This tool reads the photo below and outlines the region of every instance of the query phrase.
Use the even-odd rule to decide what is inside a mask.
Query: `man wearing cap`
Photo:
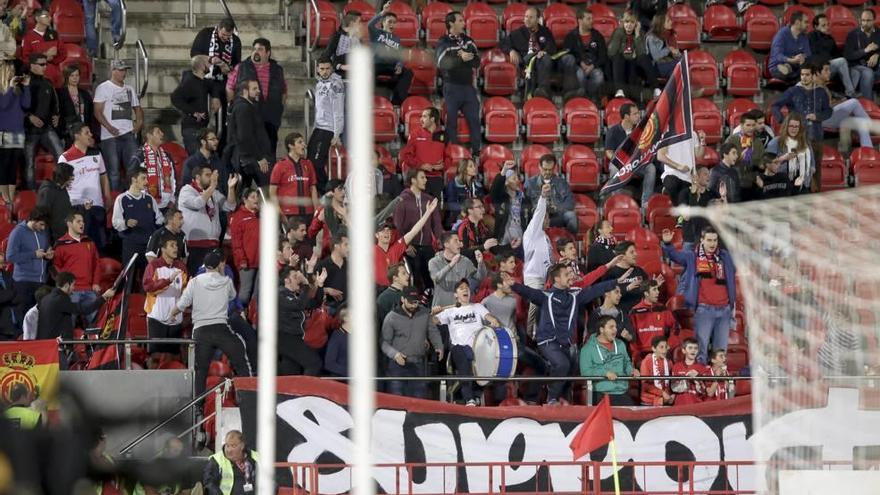
[[[435,198],[430,201],[422,215],[409,231],[392,244],[393,221],[386,221],[375,234],[376,240],[374,251],[374,273],[376,284],[382,287],[387,287],[390,283],[387,277],[387,270],[389,265],[399,262],[408,248],[409,244],[422,229],[435,210],[439,201]]]
[[[407,286],[401,292],[400,305],[387,314],[383,322],[381,332],[381,351],[388,359],[386,377],[409,377],[424,376],[428,340],[437,354],[439,361],[443,359],[444,349],[440,333],[433,322],[430,312],[420,305],[421,294],[415,287]],[[390,381],[387,386],[387,393],[419,398],[427,398],[426,382],[418,381]]]
[[[237,296],[232,280],[219,270],[223,260],[218,252],[210,252],[204,258],[205,272],[193,278],[187,285],[172,311],[170,317],[174,318],[188,307],[192,306],[193,337],[196,341],[195,354],[195,376],[196,396],[204,392],[209,365],[216,349],[220,349],[229,359],[237,376],[252,376],[253,369],[248,357],[245,340],[229,326],[227,307],[229,300]]]
[[[112,60],[111,65],[111,78],[96,87],[94,100],[95,116],[101,126],[101,141],[100,145],[113,190],[120,191],[122,187],[120,171],[120,167],[134,155],[138,147],[136,137],[144,123],[144,116],[137,93],[130,85],[124,84],[129,66],[125,60]]]

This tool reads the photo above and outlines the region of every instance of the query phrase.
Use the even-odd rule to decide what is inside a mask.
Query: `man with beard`
[[[193,42],[190,53],[190,58],[199,55],[204,55],[208,57],[209,67],[205,78],[210,82],[212,95],[220,98],[224,113],[227,102],[225,90],[228,75],[241,61],[242,44],[240,39],[235,33],[235,24],[232,18],[222,18],[216,26],[203,28],[197,35]],[[211,112],[216,112],[221,109],[212,107]]]
[[[229,193],[228,198],[218,190],[219,173],[206,166],[196,169],[196,176],[193,181],[182,188],[178,200],[179,207],[183,213],[184,223],[184,229],[188,242],[189,255],[187,264],[188,272],[192,275],[199,269],[205,256],[210,252],[220,246],[220,230],[219,211],[233,212],[237,201],[236,187],[239,182],[239,175],[231,175],[227,182]]]
[[[333,67],[329,58],[321,58],[317,65],[317,82],[315,88],[315,127],[308,142],[307,156],[314,166],[318,189],[319,193],[323,194],[328,177],[326,169],[330,147],[339,145],[344,131],[345,119],[345,85],[341,76],[333,71]]]
[[[242,187],[250,187],[251,183],[255,182],[257,186],[262,187],[268,184],[268,176],[270,164],[274,161],[274,151],[259,108],[260,84],[256,79],[243,79],[237,84],[238,96],[233,103],[228,125],[229,142],[224,151],[224,162],[230,163],[233,170],[242,174]]]
[[[227,168],[217,153],[219,145],[219,138],[214,130],[207,128],[201,131],[199,135],[199,149],[184,161],[183,166],[180,187],[190,183],[193,179],[193,171],[197,168],[203,165],[207,166],[213,170],[218,170],[220,174],[219,181],[222,193],[226,194],[226,184],[229,173]]]

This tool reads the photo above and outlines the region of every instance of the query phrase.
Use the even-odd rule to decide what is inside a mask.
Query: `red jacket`
[[[651,341],[656,336],[664,335],[668,337],[676,325],[676,321],[671,312],[664,305],[649,305],[643,300],[633,307],[630,313],[630,316],[635,337],[632,342],[632,349],[634,356],[638,352],[650,352],[652,348]]]
[[[420,168],[424,164],[430,164],[445,163],[445,144],[442,132],[438,130],[433,133],[421,127],[410,130],[409,138],[405,146],[400,153],[400,160],[401,168],[404,173],[408,170]],[[444,172],[443,170],[432,171],[425,172],[427,176],[442,176]]]
[[[257,212],[253,212],[241,206],[230,216],[229,224],[232,240],[232,252],[235,265],[238,269],[255,268],[259,265],[259,249],[260,223]]]
[[[57,50],[57,55],[48,62],[56,66],[66,58],[66,54],[63,44],[59,41],[57,33],[50,30],[42,36],[33,29],[29,29],[24,35],[22,39],[22,43],[21,58],[25,63],[29,63],[29,58],[32,53],[44,53],[54,46]],[[52,38],[54,35],[54,39],[45,39]]]
[[[79,241],[73,238],[68,233],[57,240],[54,247],[55,253],[52,261],[55,269],[59,272],[71,272],[76,277],[74,291],[92,290],[92,286],[100,281],[100,276],[97,247],[86,235],[82,235]]]
[[[654,380],[652,381],[642,381],[641,386],[640,399],[642,405],[659,406],[663,406],[663,391],[672,396],[672,393],[669,380]],[[672,366],[669,359],[656,360],[652,352],[642,360],[640,367],[640,373],[642,377],[659,376],[672,376]]]

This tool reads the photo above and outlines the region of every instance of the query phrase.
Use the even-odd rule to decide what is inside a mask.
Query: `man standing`
[[[31,76],[30,81],[31,107],[25,122],[25,148],[26,180],[28,188],[32,190],[36,190],[35,167],[36,146],[49,151],[56,160],[63,151],[63,146],[55,130],[60,120],[59,102],[51,81],[46,78],[47,56],[40,53],[34,53],[29,58]]]
[[[625,103],[620,108],[619,114],[621,119],[619,123],[611,127],[607,131],[604,144],[606,159],[609,169],[609,175],[613,176],[618,173],[618,169],[611,162],[617,150],[626,139],[641,119],[640,111],[635,104]],[[653,192],[656,180],[656,168],[653,162],[641,168],[634,175],[642,177],[641,206],[644,208]]]
[[[628,315],[630,311],[642,298],[642,291],[641,284],[649,279],[647,272],[637,265],[638,257],[638,252],[635,245],[632,241],[623,241],[614,247],[616,265],[610,266],[601,280],[622,279],[621,284],[622,295],[619,307],[623,315]]]
[[[875,15],[874,11],[867,8],[860,13],[859,27],[850,32],[846,38],[844,48],[844,56],[849,63],[851,76],[854,85],[858,86],[860,94],[866,99],[873,100],[873,85],[880,76],[880,40],[880,31],[875,30],[874,23]]]
[[[619,377],[640,376],[640,372],[634,368],[626,349],[626,343],[617,338],[617,324],[614,318],[610,316],[604,316],[599,318],[598,327],[598,333],[591,336],[585,345],[581,348],[579,361],[581,376],[605,376],[608,380],[598,380],[593,383],[593,392],[592,403],[597,404],[607,395],[612,405],[619,406],[631,406],[635,405],[628,394],[629,382],[624,380],[618,380]]]
[[[185,262],[188,256],[186,245],[186,236],[182,229],[183,225],[183,216],[182,212],[172,205],[166,211],[164,216],[165,222],[163,226],[155,231],[150,237],[147,246],[146,257],[148,262],[159,257],[162,244],[164,238],[172,238],[177,240],[177,252],[176,259]]]
[[[97,311],[104,302],[111,299],[115,294],[114,288],[109,289],[103,293],[101,297],[88,301],[75,302],[70,298],[75,286],[76,278],[71,272],[60,272],[55,277],[55,288],[40,300],[38,308],[39,315],[37,330],[37,339],[40,340],[61,338],[66,339],[73,339],[74,317],[78,315],[85,315]]]
[[[804,13],[796,10],[789,18],[789,25],[784,27],[777,32],[771,43],[768,66],[771,76],[790,84],[798,80],[800,68],[811,55],[810,43],[806,34],[808,21]]]
[[[194,178],[194,170],[204,165],[219,172],[219,183],[221,188],[221,192],[228,193],[225,189],[229,175],[229,171],[217,153],[219,143],[219,139],[215,131],[209,128],[205,128],[200,131],[198,139],[199,143],[199,147],[198,151],[189,156],[183,164],[181,180],[179,184],[180,187],[190,183]]]
[[[224,151],[224,161],[231,164],[232,170],[242,174],[242,181],[243,187],[249,187],[253,181],[261,188],[268,183],[269,164],[274,161],[275,151],[272,147],[258,107],[258,101],[260,94],[260,85],[256,79],[241,79],[238,84],[237,97],[233,103],[228,125],[229,142]]]
[[[111,78],[96,87],[94,101],[96,118],[101,126],[101,149],[109,174],[111,187],[117,191],[121,190],[120,168],[137,150],[136,136],[143,126],[144,118],[137,92],[124,82],[130,67],[125,60],[111,60]]]
[[[422,169],[414,168],[406,172],[406,183],[409,187],[401,193],[399,202],[394,212],[393,219],[395,227],[398,232],[409,232],[425,212],[429,204],[435,198],[425,192],[427,181],[425,173]],[[407,250],[407,257],[409,265],[412,269],[416,283],[422,290],[433,286],[428,268],[429,262],[434,257],[433,244],[434,239],[439,240],[443,232],[439,212],[435,209],[430,219],[422,228],[412,240],[411,245]]]
[[[707,227],[701,232],[700,245],[693,251],[677,251],[671,244],[673,233],[667,229],[662,232],[663,250],[665,255],[685,269],[680,281],[679,292],[684,294],[686,306],[694,312],[694,326],[699,345],[698,361],[706,365],[710,343],[712,349],[726,349],[736,301],[735,267],[731,255],[725,250],[719,248],[719,235],[713,228]]]
[[[578,12],[578,26],[567,34],[564,40],[563,46],[568,52],[560,61],[563,70],[565,98],[586,95],[598,102],[599,92],[605,80],[604,71],[608,63],[607,47],[604,38],[600,32],[593,28],[593,14],[589,10],[583,9]]]
[[[315,271],[314,283],[310,285],[306,276],[302,271],[294,267],[285,267],[279,276],[283,285],[278,296],[278,325],[279,375],[295,375],[318,376],[322,368],[322,360],[318,353],[304,342],[305,333],[306,311],[319,307],[324,300],[324,285],[328,275],[326,270]]]
[[[128,170],[136,170],[143,167],[147,172],[147,191],[157,202],[160,209],[164,210],[174,203],[176,190],[175,168],[171,157],[160,147],[164,140],[164,132],[159,125],[153,124],[146,127],[146,141],[143,147],[139,148],[130,160]]]
[[[459,143],[457,126],[458,114],[461,109],[467,122],[470,134],[469,141],[472,157],[478,157],[481,146],[480,105],[474,83],[474,77],[480,63],[479,53],[474,42],[465,32],[465,20],[461,13],[454,11],[447,14],[445,20],[447,34],[439,39],[436,48],[436,64],[443,78],[443,98],[445,102],[447,118],[446,129],[446,140],[450,143]]]
[[[190,155],[198,151],[200,146],[199,137],[202,130],[208,128],[210,120],[210,114],[220,109],[221,105],[219,95],[212,93],[212,84],[205,79],[210,66],[207,55],[197,55],[191,58],[191,71],[184,73],[179,84],[171,94],[170,98],[173,106],[182,113],[181,130],[184,147]]]
[[[485,206],[479,198],[473,197],[464,201],[463,206],[463,212],[467,215],[461,221],[456,231],[458,236],[462,243],[462,254],[472,261],[476,263],[475,252],[480,251],[487,252],[494,249],[498,244],[497,239],[491,237],[490,230],[483,221],[485,213]]]
[[[371,42],[374,48],[374,58],[375,76],[390,78],[388,83],[376,83],[391,86],[393,93],[391,100],[393,105],[400,106],[408,95],[413,78],[413,72],[404,66],[404,54],[401,49],[400,38],[393,33],[397,22],[397,16],[390,9],[391,2],[385,2],[381,11],[367,23]]]
[[[668,338],[677,325],[676,321],[670,310],[664,305],[658,303],[660,293],[659,284],[655,279],[646,282],[642,301],[632,308],[630,312],[630,317],[635,337],[632,342],[631,347],[634,360],[639,361],[641,356],[650,351],[652,347],[652,342],[655,337],[662,336]]]
[[[550,29],[538,22],[541,16],[537,7],[529,6],[524,13],[523,26],[510,33],[505,45],[511,62],[523,71],[526,81],[526,94],[547,98],[551,98],[550,89],[550,80],[554,67],[553,57],[556,53],[556,43]]]
[[[141,168],[131,172],[129,190],[117,197],[113,208],[112,221],[113,227],[119,232],[122,239],[122,262],[125,267],[134,254],[138,255],[135,265],[137,270],[143,269],[146,265],[145,255],[147,242],[152,234],[163,222],[163,217],[154,198],[146,192],[147,178],[147,173],[145,169]]]
[[[737,147],[737,155],[733,159],[739,176],[735,189],[730,187],[734,184],[728,184],[727,194],[729,202],[736,202],[751,199],[750,195],[754,185],[754,178],[763,167],[765,145],[762,139],[758,134],[758,121],[764,114],[756,109],[745,113],[740,116],[740,130],[731,134],[724,144],[731,143]],[[722,159],[729,151],[724,151],[726,146],[722,145],[721,150]],[[713,184],[710,179],[710,189],[714,189],[711,184]]]
[[[738,146],[729,140],[721,146],[721,160],[718,166],[713,167],[710,173],[708,186],[709,190],[719,197],[723,197],[732,203],[741,201],[741,189],[742,179],[737,168],[749,168],[748,164],[743,160],[739,160],[740,156]],[[749,170],[753,184],[757,174]],[[735,167],[738,162],[743,163],[743,167]],[[753,193],[751,186],[749,191],[750,197]]]
[[[71,210],[71,201],[69,193],[69,189],[74,180],[74,171],[70,164],[59,162],[53,171],[52,180],[43,182],[40,186],[37,198],[37,206],[44,207],[49,214],[48,226],[50,231],[50,239],[55,241],[67,232],[66,220],[66,213]]]
[[[361,15],[359,11],[351,10],[343,15],[340,29],[332,35],[324,52],[321,58],[326,58],[330,60],[334,70],[342,77],[345,78],[348,70],[347,59],[347,55],[353,46],[359,45],[363,36],[362,32]]]
[[[57,273],[70,271],[75,277],[74,291],[69,295],[72,302],[77,303],[89,304],[96,300],[100,291],[100,279],[101,275],[98,262],[99,256],[97,246],[84,234],[85,226],[83,215],[80,211],[74,210],[66,217],[67,233],[56,241],[54,249],[53,265]],[[87,315],[87,323],[94,321],[95,313]]]
[[[331,240],[332,244],[332,249],[330,255],[319,262],[316,267],[316,272],[327,272],[326,282],[324,285],[324,292],[329,298],[326,303],[334,314],[345,302],[348,295],[347,284],[348,284],[347,273],[347,260],[349,253],[349,239],[344,233],[339,235],[334,235]]]
[[[274,164],[269,182],[269,189],[270,197],[277,199],[282,213],[286,216],[291,217],[295,216],[305,219],[310,219],[319,205],[317,170],[312,163],[306,156],[306,147],[304,138],[300,133],[292,132],[285,137],[285,146],[288,152],[283,159]]]
[[[476,287],[482,279],[487,276],[487,269],[481,251],[475,251],[474,255],[476,263],[461,254],[461,242],[455,233],[443,233],[439,240],[443,249],[436,254],[429,262],[429,271],[434,284],[434,290],[432,306],[444,307],[455,303],[455,291],[460,281],[467,279]]]
[[[192,305],[193,337],[195,341],[195,379],[196,395],[201,395],[204,391],[210,362],[217,348],[221,350],[229,359],[237,376],[247,377],[252,375],[252,368],[248,358],[245,341],[241,336],[233,331],[228,322],[228,301],[236,296],[233,281],[221,272],[222,259],[220,255],[212,252],[204,257],[205,272],[195,277],[188,283],[171,314],[175,318],[188,307]]]
[[[46,282],[48,264],[54,256],[54,251],[50,244],[48,235],[45,231],[47,226],[48,213],[43,207],[35,207],[31,212],[27,221],[18,223],[9,235],[6,251],[5,261],[15,265],[13,276],[19,306],[18,315],[23,316],[35,302],[34,294],[37,289]]]
[[[445,155],[445,136],[439,127],[440,119],[440,111],[434,107],[429,107],[422,111],[420,119],[420,129],[410,129],[408,141],[400,153],[400,166],[405,174],[418,170],[424,172],[427,182],[425,188],[431,196],[439,199],[444,187],[444,180],[443,176]],[[407,180],[404,185],[412,187]]]
[[[251,57],[242,61],[233,71],[228,79],[226,87],[227,98],[232,99],[238,81],[256,80],[259,85],[259,104],[257,105],[269,143],[269,155],[274,158],[277,150],[278,132],[287,99],[287,86],[282,66],[271,58],[271,44],[269,40],[264,38],[257,38],[253,43],[253,51]]]
[[[386,377],[416,377],[424,375],[429,340],[441,363],[445,352],[442,339],[430,312],[420,304],[421,293],[414,287],[409,286],[402,288],[398,306],[388,313],[381,326],[381,351],[387,359]],[[387,392],[391,394],[427,399],[427,387],[425,382],[417,381],[390,381],[387,385]]]
[[[147,327],[150,339],[165,338],[180,338],[182,334],[182,325],[183,315],[179,313],[171,316],[188,281],[185,264],[178,259],[178,242],[176,238],[170,236],[163,238],[160,242],[160,256],[151,260],[147,266],[142,281],[143,287],[147,294],[144,309],[147,314]],[[163,354],[180,355],[180,346],[172,344],[158,344],[150,346],[150,353],[155,365]]]
[[[800,73],[800,84],[789,88],[780,96],[774,100],[771,109],[778,122],[783,122],[782,108],[787,108],[789,112],[797,112],[805,116],[807,127],[807,138],[812,142],[820,142],[824,139],[823,126],[823,121],[831,117],[832,111],[830,104],[829,95],[826,89],[815,84],[814,79],[821,71],[821,67],[809,62],[801,66]]]
[[[536,204],[543,191],[544,185],[550,185],[550,191],[546,197],[549,226],[564,227],[572,233],[576,235],[578,231],[578,222],[571,188],[566,179],[557,173],[557,160],[554,154],[547,154],[540,157],[540,174],[525,180],[525,192],[532,204]]]
[[[259,192],[255,189],[246,189],[242,195],[242,205],[230,216],[229,227],[232,239],[232,249],[233,259],[239,275],[239,300],[243,307],[247,307],[256,287],[259,259],[260,222],[259,217],[260,199]]]
[[[425,211],[413,227],[401,237],[396,240],[393,245],[391,244],[393,224],[387,220],[380,226],[375,235],[376,241],[374,252],[374,274],[376,285],[385,287],[389,285],[387,274],[388,266],[400,262],[410,243],[420,232],[438,206],[439,202],[436,198],[429,202]]]
[[[321,58],[317,65],[317,82],[315,88],[315,126],[309,139],[307,155],[314,167],[320,194],[322,193],[328,179],[327,166],[330,147],[339,145],[343,136],[345,121],[345,85],[341,76],[333,71],[332,63],[329,58]]]
[[[223,18],[214,26],[201,29],[194,40],[190,52],[190,58],[199,55],[204,55],[208,57],[209,66],[206,77],[211,83],[211,94],[221,99],[224,112],[227,101],[225,89],[228,75],[241,61],[242,44],[240,39],[235,33],[235,25],[232,18]],[[211,110],[216,113],[216,108]]]
[[[403,295],[403,289],[410,285],[410,275],[403,261],[389,266],[386,271],[386,276],[389,281],[385,290],[381,292],[377,299],[377,316],[378,328],[381,328],[385,318],[394,308],[398,306]]]
[[[234,211],[237,197],[236,190],[239,179],[236,174],[231,175],[227,182],[229,193],[228,199],[218,190],[219,174],[217,170],[212,170],[208,167],[203,165],[195,171],[196,175],[193,181],[182,188],[178,200],[178,204],[183,214],[183,227],[188,243],[187,247],[189,254],[187,262],[187,267],[190,274],[195,274],[201,265],[204,257],[211,251],[219,247],[221,228],[219,215],[221,211],[230,212]]]
[[[85,211],[86,231],[101,251],[106,243],[106,207],[111,201],[110,182],[108,178],[104,160],[100,152],[94,146],[95,142],[90,127],[86,123],[78,122],[71,125],[70,131],[74,141],[72,146],[60,156],[59,163],[66,163],[73,167],[72,183],[67,188],[71,205],[82,207]]]
[[[204,469],[202,484],[206,495],[245,495],[257,492],[256,486],[257,478],[257,464],[260,460],[257,451],[247,449],[242,432],[236,430],[231,430],[226,434],[222,452],[211,455]]]

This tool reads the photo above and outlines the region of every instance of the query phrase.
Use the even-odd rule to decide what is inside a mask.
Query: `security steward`
[[[244,441],[243,433],[234,429],[226,434],[222,452],[214,454],[210,457],[203,474],[204,495],[247,495],[256,493],[257,463],[259,459],[257,452],[248,449]]]
[[[28,387],[24,383],[19,383],[12,386],[9,395],[10,404],[4,412],[5,418],[20,429],[27,430],[32,430],[38,428],[42,425],[42,416],[40,412],[33,409],[30,406],[34,399],[33,395]]]

